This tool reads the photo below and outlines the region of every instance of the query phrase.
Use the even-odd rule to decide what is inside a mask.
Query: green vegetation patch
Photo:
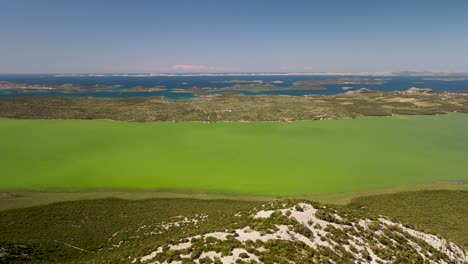
[[[131,262],[126,257],[147,251],[151,252],[156,247],[167,244],[193,234],[211,232],[228,227],[237,228],[248,224],[249,217],[231,217],[237,212],[249,210],[255,206],[260,206],[260,202],[248,202],[220,200],[166,199],[157,199],[132,201],[117,199],[93,200],[68,202],[49,205],[4,211],[0,212],[0,250],[7,254],[0,256],[0,263],[14,263],[19,262],[40,263],[102,263]]]
[[[464,190],[455,190],[451,191],[445,190],[439,190],[437,191],[427,191],[405,192],[390,194],[360,197],[353,200],[349,207],[356,208],[370,212],[384,215],[392,217],[404,223],[410,224],[421,230],[441,235],[457,243],[465,248],[468,248],[468,191]]]
[[[100,120],[0,120],[0,166],[2,170],[0,180],[2,189],[107,188],[185,190],[261,195],[300,195],[371,190],[438,181],[452,181],[468,180],[468,151],[468,115],[458,114],[449,114],[441,116],[422,116],[378,118],[363,118],[351,120],[309,121],[286,123],[129,123]]]
[[[0,217],[0,263],[158,263],[178,261],[191,264],[196,260],[201,263],[220,263],[221,259],[230,263],[285,263],[289,261],[296,263],[305,263],[311,260],[315,263],[353,263],[373,261],[380,264],[383,260],[395,263],[423,263],[423,256],[437,262],[443,260],[447,263],[464,263],[467,253],[445,240],[423,238],[412,235],[410,230],[399,224],[361,210],[297,200],[280,200],[267,203],[218,200],[172,199],[156,199],[132,201],[117,199],[99,199],[59,203],[42,206],[2,211]],[[444,247],[437,248],[442,242]]]

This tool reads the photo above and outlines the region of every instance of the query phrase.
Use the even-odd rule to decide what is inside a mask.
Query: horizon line
[[[429,71],[431,70],[419,71],[405,70],[403,71],[325,71],[322,72],[318,71],[256,71],[208,72],[174,72],[170,71],[166,72],[69,72],[65,73],[55,72],[0,72],[0,75],[39,75],[43,74],[48,75],[54,75],[57,77],[70,77],[74,76],[79,77],[92,76],[96,77],[103,76],[140,76],[144,77],[171,76],[175,75],[179,76],[188,75],[203,75],[207,76],[212,75],[216,76],[231,75],[365,75],[390,76],[413,75],[441,74],[442,75],[457,75],[468,74],[468,71]]]

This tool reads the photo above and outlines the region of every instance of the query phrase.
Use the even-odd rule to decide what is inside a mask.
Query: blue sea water
[[[23,91],[19,89],[0,89],[0,97],[35,96],[93,97],[115,98],[160,96],[173,100],[188,99],[197,96],[190,93],[175,93],[172,89],[187,89],[194,86],[201,87],[215,87],[220,88],[234,85],[234,83],[222,83],[229,80],[260,80],[264,83],[271,83],[275,81],[284,81],[276,86],[287,87],[297,81],[342,78],[359,78],[382,79],[386,82],[380,85],[350,84],[335,84],[323,85],[327,90],[307,91],[299,90],[251,91],[241,91],[245,95],[273,94],[299,96],[316,94],[322,95],[336,94],[346,92],[341,87],[353,87],[348,90],[355,90],[361,88],[384,91],[406,90],[412,87],[425,88],[430,88],[437,91],[468,92],[468,76],[449,77],[445,76],[393,76],[389,77],[363,76],[323,76],[283,75],[275,76],[271,75],[249,76],[154,76],[137,77],[133,76],[59,76],[50,74],[22,75],[17,74],[13,75],[0,75],[0,81],[5,81],[17,83],[50,85],[73,84],[88,86],[97,85],[120,85],[119,87],[103,91],[64,92],[60,91]],[[149,92],[129,92],[120,90],[135,86],[151,87],[158,86],[163,86],[168,90]],[[433,80],[443,78],[457,78],[457,80]]]

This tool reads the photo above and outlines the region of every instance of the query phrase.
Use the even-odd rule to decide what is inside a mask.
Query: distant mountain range
[[[243,72],[221,73],[145,73],[118,73],[96,74],[97,73],[89,74],[58,74],[54,77],[68,77],[72,76],[77,77],[99,77],[110,76],[133,77],[145,77],[168,76],[295,76],[299,75],[304,76],[378,76],[382,77],[387,76],[468,76],[468,72],[462,72],[424,71],[420,72],[416,71],[403,71],[399,72]]]

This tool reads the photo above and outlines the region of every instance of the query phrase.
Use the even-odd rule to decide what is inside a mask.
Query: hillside
[[[390,194],[384,194],[354,198],[348,206],[352,208],[356,208],[376,214],[382,214],[412,225],[421,230],[443,235],[447,238],[468,249],[468,207],[466,206],[468,201],[468,190],[435,190],[427,191],[422,191],[402,192]]]
[[[162,199],[131,201],[111,199],[88,201],[68,202],[22,209],[3,211],[0,215],[0,243],[1,261],[12,263],[33,262],[92,263],[114,262],[125,263],[231,263],[280,263],[290,261],[301,263],[312,260],[318,263],[463,263],[468,261],[468,253],[457,245],[437,236],[418,231],[380,216],[342,207],[321,205],[315,202],[301,201],[280,201],[265,203],[256,202],[214,201],[176,199]]]

